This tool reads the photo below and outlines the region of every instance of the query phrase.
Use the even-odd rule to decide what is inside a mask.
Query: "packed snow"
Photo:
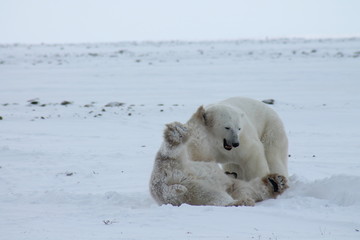
[[[360,38],[343,39],[277,39],[210,42],[139,42],[37,45],[10,44],[0,45],[0,238],[9,240],[120,239],[176,239],[277,239],[360,239],[360,110]],[[275,99],[272,107],[278,112],[284,122],[289,139],[289,158],[290,188],[277,199],[257,203],[255,207],[171,206],[158,206],[150,196],[148,185],[155,155],[161,144],[164,124],[174,121],[186,122],[198,106],[212,103],[234,96],[245,96],[260,100]]]

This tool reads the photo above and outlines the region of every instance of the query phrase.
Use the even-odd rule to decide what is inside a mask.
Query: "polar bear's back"
[[[236,108],[239,109],[244,112],[251,121],[252,123],[256,123],[260,125],[264,125],[269,121],[274,122],[274,121],[282,123],[277,113],[272,109],[264,103],[260,101],[248,98],[242,97],[233,97],[231,98],[230,98],[220,102],[220,104],[223,104],[231,106]]]

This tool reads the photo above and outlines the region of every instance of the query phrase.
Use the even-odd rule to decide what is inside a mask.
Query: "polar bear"
[[[261,178],[257,178],[247,182],[226,176],[216,162],[199,162],[192,161],[189,157],[187,144],[192,137],[192,130],[187,126],[178,122],[174,122],[166,126],[164,133],[164,141],[156,157],[150,181],[150,191],[152,196],[158,204],[171,204],[177,206],[182,204],[199,205],[232,206],[241,206],[239,205],[253,206],[256,202],[271,198],[275,198],[287,188],[286,178],[277,174],[271,174]]]
[[[288,162],[288,141],[283,124],[276,112],[262,102],[247,98],[234,97],[206,107],[200,106],[197,111],[190,119],[187,124],[191,127],[196,130],[193,134],[191,141],[188,145],[191,158],[196,161],[202,161],[205,159],[216,162],[221,163],[225,172],[233,174],[240,179],[248,181],[258,177],[263,177],[271,173],[276,173],[288,177],[287,160]]]

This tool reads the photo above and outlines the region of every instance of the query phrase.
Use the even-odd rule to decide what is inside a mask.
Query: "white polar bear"
[[[258,178],[247,182],[226,176],[216,162],[197,162],[190,160],[188,152],[187,143],[192,137],[192,130],[187,126],[176,122],[167,125],[164,134],[164,141],[156,157],[150,181],[150,190],[152,197],[156,200],[158,204],[170,204],[178,206],[184,203],[192,205],[240,206],[241,205],[253,206],[255,202],[275,197],[280,194],[287,188],[286,179],[285,177],[275,174],[268,175],[262,178]]]
[[[194,136],[188,146],[193,160],[200,161],[208,160],[221,163],[225,172],[233,173],[237,178],[248,181],[257,177],[263,177],[271,173],[276,173],[288,177],[287,161],[288,159],[288,141],[283,124],[276,112],[262,102],[246,98],[234,97],[206,107],[199,107],[197,111],[190,119],[187,124],[195,130],[193,134]]]

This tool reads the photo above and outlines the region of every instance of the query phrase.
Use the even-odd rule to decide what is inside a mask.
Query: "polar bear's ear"
[[[195,114],[196,118],[202,123],[207,126],[211,126],[213,124],[211,124],[212,122],[209,115],[206,111],[204,107],[202,106],[200,106]]]
[[[205,110],[203,106],[200,106],[196,112],[195,115],[198,120],[204,124],[206,124],[206,114]]]

